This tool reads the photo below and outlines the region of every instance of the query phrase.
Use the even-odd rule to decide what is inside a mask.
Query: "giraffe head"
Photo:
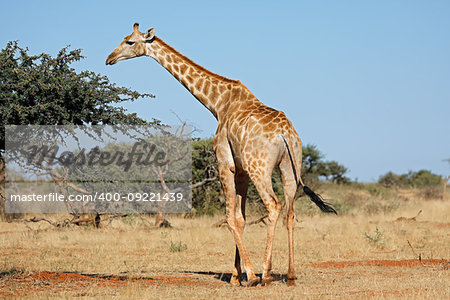
[[[112,65],[116,63],[121,60],[129,59],[145,55],[146,53],[146,44],[153,42],[155,36],[154,32],[155,32],[154,28],[149,29],[146,33],[142,33],[138,30],[139,24],[135,22],[133,29],[133,33],[125,37],[118,47],[109,55],[106,61],[106,65]]]

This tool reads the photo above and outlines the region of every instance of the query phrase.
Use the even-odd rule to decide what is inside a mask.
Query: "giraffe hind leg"
[[[268,223],[267,240],[264,259],[263,269],[262,284],[267,285],[273,281],[273,277],[271,275],[271,267],[272,253],[273,243],[276,225],[282,208],[282,205],[273,191],[272,187],[271,176],[271,172],[266,172],[265,174],[259,175],[250,175],[253,182],[268,211]]]
[[[282,160],[279,166],[281,176],[283,185],[283,189],[285,197],[286,209],[286,216],[285,223],[288,234],[289,263],[287,277],[288,281],[292,281],[296,279],[296,275],[294,261],[294,200],[297,189],[297,185],[292,171],[291,163],[289,158],[285,156]]]

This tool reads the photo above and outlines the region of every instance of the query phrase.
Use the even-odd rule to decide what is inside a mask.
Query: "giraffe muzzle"
[[[113,65],[117,62],[117,58],[111,57],[111,54],[106,60],[105,64],[108,65]]]

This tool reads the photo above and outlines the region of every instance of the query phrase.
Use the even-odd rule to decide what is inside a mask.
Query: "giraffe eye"
[[[126,41],[126,45],[127,44],[131,46],[135,44],[135,42],[131,41]]]

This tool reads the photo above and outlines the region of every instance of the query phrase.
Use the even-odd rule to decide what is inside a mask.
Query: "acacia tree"
[[[344,166],[335,161],[323,161],[324,156],[318,149],[315,145],[308,144],[305,146],[303,146],[303,152],[302,173],[306,181],[311,181],[313,182],[318,180],[319,176],[323,176],[325,180],[340,184],[343,183],[347,183],[351,180],[347,177],[345,175],[349,170]]]
[[[60,125],[73,124],[78,125],[117,124],[140,125],[148,124],[159,126],[159,121],[155,120],[149,122],[142,119],[134,113],[128,113],[124,108],[117,105],[126,101],[133,101],[142,97],[155,97],[150,94],[142,93],[123,87],[119,87],[109,81],[107,77],[90,71],[78,72],[70,65],[84,58],[81,54],[81,49],[71,50],[67,47],[60,50],[56,57],[43,53],[36,55],[30,55],[28,48],[21,48],[17,42],[9,42],[0,53],[0,194],[0,214],[4,219],[4,186],[5,174],[4,170],[5,132],[5,125]]]
[[[335,161],[320,161],[317,165],[317,174],[320,176],[324,176],[326,180],[326,181],[330,181],[334,183],[348,183],[349,179],[343,175],[348,171],[347,168]]]

